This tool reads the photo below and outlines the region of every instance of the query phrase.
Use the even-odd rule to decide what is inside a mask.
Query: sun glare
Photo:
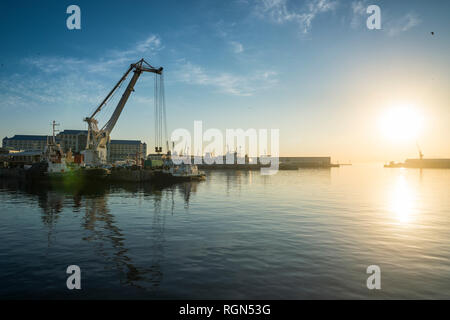
[[[414,200],[415,196],[412,188],[408,184],[404,176],[402,174],[395,183],[394,188],[391,192],[390,211],[394,213],[395,217],[399,223],[403,224],[407,224],[413,220],[416,209]]]
[[[423,125],[423,119],[415,108],[408,106],[399,106],[388,109],[380,119],[380,129],[384,137],[390,140],[402,142],[417,139]]]

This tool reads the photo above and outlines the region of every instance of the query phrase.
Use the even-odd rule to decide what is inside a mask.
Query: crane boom
[[[132,78],[129,83],[118,104],[111,117],[102,129],[103,130],[105,134],[109,135],[116,123],[131,93],[134,89],[134,87],[138,79],[142,72],[143,71],[137,70],[135,70]]]
[[[113,88],[101,103],[94,112],[89,118],[89,119],[93,119],[94,117],[102,108],[110,98],[112,95],[119,87],[127,77],[133,68],[133,67],[131,64],[129,68],[122,77]]]
[[[134,87],[141,74],[144,72],[148,72],[162,75],[163,68],[154,68],[143,59],[131,65],[121,78],[96,109],[91,116],[84,119],[88,124],[88,134],[86,150],[82,151],[87,165],[94,166],[105,164],[107,155],[106,148],[110,134],[118,120],[130,95],[134,91]],[[98,122],[95,117],[125,80],[131,71],[135,72],[110,118],[103,127],[99,131]]]

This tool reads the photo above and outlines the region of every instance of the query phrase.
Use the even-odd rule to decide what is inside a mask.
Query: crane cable
[[[102,108],[101,111],[103,111],[103,112],[100,116],[101,121],[106,119],[106,115],[109,113],[110,109],[111,108],[109,108],[114,100],[114,96],[115,97],[117,92],[119,92],[122,86],[126,79],[123,79],[125,80],[121,82],[117,88],[105,103]],[[105,124],[102,128],[102,129],[106,126],[106,122]]]
[[[155,123],[155,152],[162,152],[163,141],[167,139],[167,127],[166,112],[165,103],[164,82],[164,78],[162,73],[160,74],[155,74],[154,83],[154,101],[155,107],[154,111]],[[168,148],[168,142],[166,141],[166,148]]]
[[[159,120],[159,105],[158,78],[157,74],[155,74],[154,79],[154,102],[155,106],[154,110],[155,128],[155,152],[158,152],[159,148]]]
[[[168,138],[167,120],[166,113],[165,93],[164,84],[164,77],[162,72],[160,76],[161,80],[162,96],[162,107],[163,117],[164,135],[164,139],[166,143],[167,152],[169,151]]]

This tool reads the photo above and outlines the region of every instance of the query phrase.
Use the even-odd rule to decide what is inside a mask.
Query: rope
[[[162,101],[163,101],[162,105],[163,111],[163,115],[164,135],[164,139],[166,143],[167,152],[169,151],[168,138],[167,120],[166,113],[165,93],[164,84],[164,77],[162,73],[161,72],[160,79],[161,77],[162,96]]]
[[[165,140],[167,149],[169,149],[167,139],[168,136],[167,131],[167,120],[165,102],[164,82],[164,78],[162,74],[154,74],[154,108],[155,130],[155,152],[162,152],[163,143]]]
[[[107,117],[105,116],[108,115],[108,119],[110,118],[109,111],[111,111],[110,108],[112,102],[113,102],[117,92],[120,91],[121,87],[124,82],[123,80],[120,84],[110,97],[105,103],[101,111],[103,111],[103,113],[101,113],[100,118],[99,120],[103,120]]]
[[[111,102],[115,99],[113,99],[116,95],[116,93],[120,91],[121,87],[125,81],[127,79],[125,78],[119,85],[113,93],[105,103],[102,108],[101,111],[105,111],[100,115],[99,121],[101,118],[102,122],[106,117],[107,114],[109,119],[103,126],[101,130],[102,130],[106,127],[108,123],[111,119],[110,118],[112,115],[113,114],[109,115],[109,110],[110,112],[109,106],[111,105],[110,102]]]

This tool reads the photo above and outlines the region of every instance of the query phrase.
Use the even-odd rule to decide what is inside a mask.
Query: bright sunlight
[[[420,132],[421,132],[423,125],[423,118],[416,109],[410,106],[403,105],[390,108],[380,117],[379,125],[383,136],[391,141],[398,142],[403,142],[417,139]]]

